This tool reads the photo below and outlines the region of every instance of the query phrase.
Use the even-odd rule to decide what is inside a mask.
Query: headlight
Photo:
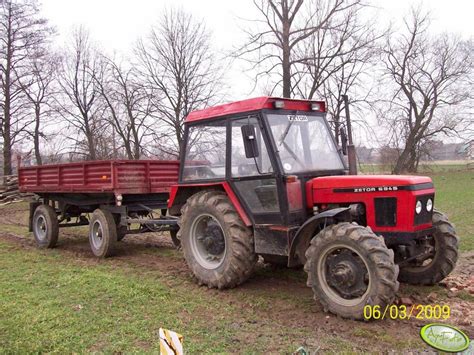
[[[426,209],[428,212],[432,212],[431,211],[433,207],[433,203],[432,199],[428,199],[426,203]]]
[[[417,214],[421,214],[420,213],[422,209],[422,203],[419,199],[416,204],[416,206],[415,210]]]

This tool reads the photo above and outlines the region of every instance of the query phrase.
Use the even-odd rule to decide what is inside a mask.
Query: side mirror
[[[243,125],[241,128],[246,158],[255,158],[259,156],[258,143],[257,145],[256,137],[255,126],[250,124],[246,125]]]
[[[340,138],[342,147],[342,151],[343,155],[347,155],[347,144],[348,140],[346,132],[342,126],[340,129]]]

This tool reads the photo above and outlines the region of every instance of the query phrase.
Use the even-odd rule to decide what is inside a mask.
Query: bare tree
[[[88,32],[83,26],[74,30],[72,46],[66,49],[59,78],[59,85],[65,98],[58,98],[57,103],[60,108],[60,114],[78,136],[69,136],[75,143],[77,148],[87,159],[94,160],[100,158],[106,158],[110,152],[99,148],[106,148],[100,141],[108,132],[102,116],[105,108],[101,99],[99,81],[104,69],[104,65],[101,54],[91,43]]]
[[[3,172],[6,176],[12,173],[12,149],[14,145],[21,137],[31,122],[29,118],[22,84],[28,73],[28,62],[33,49],[44,43],[52,31],[46,20],[39,16],[39,9],[36,0],[2,0],[0,4],[0,78],[1,86],[0,90],[1,120],[0,131],[3,141]]]
[[[467,81],[472,70],[472,52],[466,51],[464,43],[457,38],[446,34],[431,36],[428,32],[431,19],[419,9],[412,9],[410,16],[405,21],[404,31],[399,35],[388,35],[384,57],[385,72],[393,88],[393,93],[390,99],[390,106],[385,105],[383,118],[389,126],[392,140],[400,149],[400,154],[393,170],[394,173],[409,172],[415,172],[425,145],[441,134],[456,134],[460,124],[466,119],[463,105],[470,96],[470,88]]]
[[[53,96],[58,93],[55,85],[57,77],[57,70],[59,61],[59,57],[52,53],[51,49],[46,47],[41,47],[36,49],[28,64],[28,69],[29,73],[26,80],[21,84],[27,100],[30,103],[34,120],[32,129],[28,129],[27,132],[33,139],[33,147],[36,164],[42,165],[41,144],[46,135],[43,130],[47,124],[44,117],[51,118],[54,112],[53,106]]]
[[[157,27],[153,28],[147,38],[139,41],[136,50],[142,76],[146,79],[150,97],[152,97],[154,115],[164,127],[158,135],[156,141],[168,140],[175,147],[167,148],[163,143],[160,148],[169,154],[178,155],[183,139],[183,120],[193,110],[206,107],[215,101],[222,86],[222,72],[210,43],[210,34],[203,22],[197,21],[190,15],[181,10],[171,10],[164,13]],[[170,137],[169,130],[174,137]]]
[[[98,87],[107,107],[106,115],[118,136],[121,140],[127,156],[130,159],[139,159],[145,150],[144,139],[152,134],[153,130],[151,126],[152,101],[144,83],[139,81],[137,70],[133,67],[125,68],[122,63],[118,64],[112,59],[104,58],[105,66],[105,75],[99,77],[97,83]]]
[[[371,94],[370,81],[367,74],[369,70],[373,68],[374,60],[379,50],[377,41],[383,37],[383,32],[376,32],[376,20],[362,13],[366,6],[359,4],[355,4],[350,8],[336,14],[328,20],[327,25],[310,36],[310,40],[297,47],[300,52],[296,55],[299,59],[299,64],[296,68],[293,90],[298,96],[310,99],[317,97],[325,100],[337,143],[339,140],[339,130],[344,109],[343,95],[348,95],[351,99],[351,109],[359,111],[371,104],[370,99]],[[366,132],[369,128],[365,119],[356,120]]]
[[[261,24],[257,30],[246,30],[248,37],[247,43],[235,52],[238,57],[245,56],[255,69],[259,69],[256,78],[277,74],[272,93],[276,87],[281,86],[283,97],[290,97],[295,94],[294,89],[299,80],[297,77],[300,71],[297,67],[303,63],[309,63],[314,57],[308,58],[304,50],[300,50],[298,47],[311,48],[309,44],[313,43],[319,31],[344,26],[344,22],[334,21],[337,15],[360,5],[360,0],[347,1],[343,0],[312,0],[305,3],[303,0],[254,0],[254,4],[260,13],[260,19],[250,20],[255,24]],[[319,71],[319,63],[313,68]]]

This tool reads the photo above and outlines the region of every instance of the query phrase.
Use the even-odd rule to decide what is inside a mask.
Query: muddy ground
[[[314,343],[310,338],[304,345],[310,349],[318,344],[318,339],[338,335],[347,340],[353,341],[357,350],[388,350],[392,348],[393,340],[383,345],[383,339],[402,340],[419,338],[419,328],[433,321],[412,319],[408,320],[388,320],[368,322],[359,322],[341,319],[325,312],[316,300],[310,307],[310,315],[307,307],[302,311],[295,302],[287,302],[282,299],[275,303],[270,310],[266,309],[261,315],[262,322],[276,322],[283,327],[302,327],[314,330]],[[474,327],[472,323],[474,316],[473,288],[474,284],[474,251],[462,254],[454,273],[443,282],[440,287],[418,287],[401,285],[397,302],[420,304],[448,304],[451,308],[451,317],[447,322],[465,331],[470,337],[474,337]],[[118,267],[126,263],[140,268],[155,269],[172,277],[190,281],[192,278],[184,260],[174,248],[167,234],[148,233],[128,236],[121,242],[117,254],[111,262]],[[300,270],[283,271],[259,262],[255,276],[235,290],[229,292],[209,291],[213,296],[222,298],[233,304],[247,307],[246,300],[241,297],[242,293],[258,290],[259,294],[267,292],[284,292],[311,299],[312,291],[306,286],[304,271]],[[21,248],[32,249],[36,246],[31,234],[22,232],[27,224],[27,203],[16,203],[0,209],[0,239]],[[86,228],[61,229],[57,250],[66,256],[77,259],[81,263],[93,265],[102,262],[94,258],[89,248]],[[169,250],[169,253],[152,253],[156,248]],[[372,338],[378,334],[384,335],[375,344]],[[235,319],[236,330],[245,319]],[[420,340],[416,349],[427,349]],[[191,282],[190,287],[200,287]]]

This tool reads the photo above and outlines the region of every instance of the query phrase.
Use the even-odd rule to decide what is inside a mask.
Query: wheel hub
[[[353,299],[361,296],[366,292],[369,279],[368,272],[362,260],[354,253],[347,249],[343,249],[336,253],[334,252],[329,255],[327,259],[326,278],[329,286],[336,290],[344,299]]]
[[[211,221],[207,227],[204,231],[204,235],[198,236],[197,239],[201,242],[205,249],[208,253],[215,256],[222,254],[225,248],[225,241],[224,236],[220,227]]]
[[[47,231],[47,227],[45,219],[43,216],[39,216],[36,222],[36,234],[39,240],[43,241],[45,239]]]
[[[226,244],[224,232],[219,222],[214,216],[207,214],[202,214],[195,219],[191,227],[190,235],[191,243],[191,249],[196,259],[200,265],[208,269],[214,269],[220,266],[225,258],[226,248]]]

